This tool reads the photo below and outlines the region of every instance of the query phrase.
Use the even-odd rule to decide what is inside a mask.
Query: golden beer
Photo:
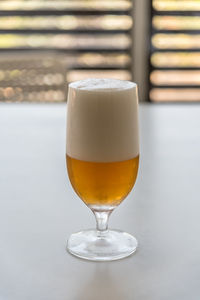
[[[132,159],[116,162],[91,162],[79,160],[69,157],[71,156],[66,155],[67,166],[69,178],[74,189],[81,199],[88,205],[94,205],[115,206],[119,204],[124,199],[134,186],[136,179],[138,170],[139,160],[139,156]]]

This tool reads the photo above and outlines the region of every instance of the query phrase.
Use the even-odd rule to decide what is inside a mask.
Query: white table
[[[95,221],[91,212],[78,198],[70,186],[65,167],[65,104],[0,104],[0,111],[0,300],[160,300],[200,300],[200,294],[200,105],[144,105],[140,107],[141,151],[141,161],[138,179],[134,190],[119,208],[111,216],[110,227],[122,229],[134,234],[139,242],[139,249],[134,255],[123,260],[106,263],[90,262],[75,258],[65,251],[66,239],[71,233],[81,229],[95,227]]]

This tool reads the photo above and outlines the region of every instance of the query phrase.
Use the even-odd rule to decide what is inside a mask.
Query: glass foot
[[[95,230],[87,230],[76,233],[72,234],[69,239],[67,245],[67,250],[72,254],[80,258],[96,261],[109,261],[121,259],[130,255],[135,252],[138,244],[136,239],[131,235],[125,232],[120,231],[116,230],[108,230],[103,233]]]

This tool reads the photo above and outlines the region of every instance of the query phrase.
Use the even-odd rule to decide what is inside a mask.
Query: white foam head
[[[66,151],[69,156],[73,158],[86,161],[103,162],[110,162],[126,160],[136,157],[139,153],[138,122],[138,103],[137,86],[134,82],[111,79],[86,79],[69,84],[68,97],[67,130],[67,144]]]

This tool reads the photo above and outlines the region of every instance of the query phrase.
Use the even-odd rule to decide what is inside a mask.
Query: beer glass
[[[68,240],[67,248],[70,253],[81,258],[98,261],[116,260],[130,255],[137,249],[137,240],[131,235],[122,231],[108,229],[108,220],[111,213],[125,198],[134,186],[137,176],[139,160],[138,117],[138,103],[137,86],[134,82],[110,79],[86,79],[69,84],[68,97],[66,159],[69,178],[72,186],[77,194],[92,211],[96,219],[96,230],[86,230],[72,234]]]

